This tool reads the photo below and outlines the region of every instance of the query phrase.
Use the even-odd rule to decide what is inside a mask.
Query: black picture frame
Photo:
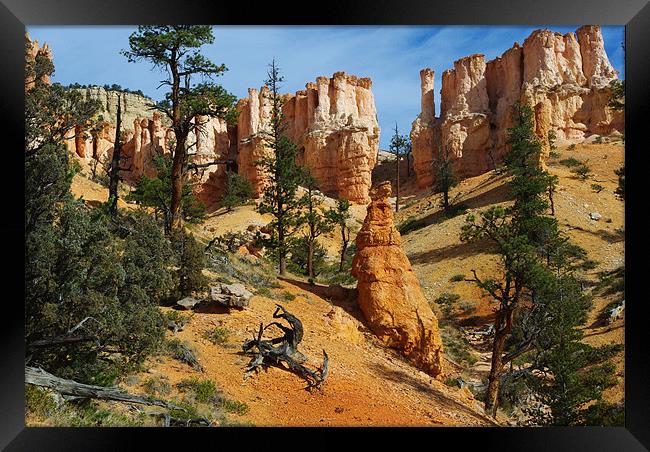
[[[2,0],[0,7],[0,43],[3,66],[0,72],[0,122],[6,129],[2,137],[2,219],[0,226],[3,247],[11,253],[2,260],[9,263],[4,272],[4,320],[0,329],[0,385],[2,416],[0,423],[0,446],[9,450],[92,450],[194,448],[197,440],[217,449],[229,447],[264,449],[274,448],[345,449],[354,446],[349,436],[379,450],[417,447],[512,451],[516,450],[633,451],[650,449],[650,362],[644,341],[644,245],[644,205],[642,153],[649,150],[645,132],[650,102],[650,6],[646,0],[538,0],[500,1],[461,0],[440,2],[407,0],[351,1],[345,4],[308,2],[298,5],[288,3],[209,2],[205,0],[159,0],[155,1],[99,0],[32,1],[22,0]],[[24,394],[24,318],[21,300],[24,291],[22,262],[24,257],[23,199],[18,195],[24,185],[23,163],[19,151],[23,135],[24,81],[24,33],[26,25],[123,25],[179,23],[298,25],[370,24],[429,25],[561,25],[572,24],[625,25],[626,123],[626,154],[634,164],[627,164],[626,235],[626,272],[626,361],[625,365],[626,419],[624,428],[571,427],[533,428],[331,428],[288,428],[292,436],[280,435],[279,430],[270,428],[176,429],[99,428],[93,429],[25,427]],[[9,306],[18,308],[7,315]],[[235,443],[227,447],[225,439]]]

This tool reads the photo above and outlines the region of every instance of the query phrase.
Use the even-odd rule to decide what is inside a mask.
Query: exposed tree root
[[[261,323],[257,336],[243,344],[243,351],[254,355],[247,367],[244,379],[248,378],[263,365],[274,365],[282,367],[280,363],[285,363],[291,370],[309,382],[305,389],[318,388],[320,389],[328,374],[328,354],[323,350],[324,359],[321,367],[316,370],[309,369],[302,364],[307,361],[307,357],[298,351],[297,348],[303,337],[303,327],[301,321],[278,304],[272,318],[281,318],[287,321],[290,326],[285,326],[278,322],[272,322],[265,327]],[[275,326],[283,331],[285,335],[268,340],[261,339],[265,330],[271,326]],[[254,347],[258,351],[251,351]]]

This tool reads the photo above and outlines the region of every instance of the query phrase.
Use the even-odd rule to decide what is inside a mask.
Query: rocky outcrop
[[[38,56],[42,56],[52,61],[52,51],[48,44],[44,42],[43,46],[39,46],[38,40],[32,40],[28,33],[25,33],[25,42],[26,46],[25,61],[26,64],[34,63],[37,57]],[[25,92],[34,87],[36,80],[25,77]],[[41,81],[49,85],[50,81],[49,76],[43,75]]]
[[[332,78],[318,77],[315,83],[308,83],[305,90],[283,96],[283,114],[287,125],[286,134],[299,148],[298,161],[306,166],[319,183],[319,188],[327,195],[346,198],[355,203],[369,202],[368,193],[371,183],[371,172],[376,163],[379,139],[379,131],[373,94],[371,90],[371,80],[337,72]],[[271,109],[267,90],[264,86],[260,91],[250,88],[248,98],[238,101],[237,108],[240,113],[237,132],[238,144],[237,162],[239,170],[252,184],[259,195],[262,191],[266,178],[254,162],[268,153],[263,134],[269,125]]]
[[[394,227],[392,209],[387,199],[391,192],[390,182],[383,182],[370,191],[371,200],[364,223],[356,238],[357,251],[352,264],[352,274],[357,278],[358,304],[370,328],[387,346],[397,349],[411,360],[415,365],[436,378],[442,378],[443,372],[442,344],[439,333],[437,320],[426,300],[408,259],[401,246],[400,234]]]
[[[305,90],[282,96],[287,135],[299,148],[298,160],[308,168],[319,183],[319,188],[328,195],[346,198],[355,203],[369,202],[368,193],[371,183],[371,173],[376,163],[379,141],[379,129],[370,78],[357,78],[338,71],[331,79],[319,77],[316,83],[308,83]],[[217,161],[227,162],[189,173],[197,184],[199,197],[208,203],[218,201],[225,188],[227,167],[237,168],[237,172],[252,183],[257,195],[262,193],[266,177],[255,163],[270,152],[263,135],[270,125],[271,109],[267,87],[260,90],[250,89],[247,98],[239,100],[236,105],[239,116],[237,126],[228,126],[224,120],[205,117],[195,118],[196,126],[188,137],[189,153],[194,155],[193,162],[199,164]],[[169,145],[174,135],[168,121],[157,112],[150,113],[150,100],[134,94],[126,93],[123,99],[123,152],[132,171],[124,173],[127,180],[135,181],[143,175],[155,175],[154,156],[169,152]],[[85,93],[88,97],[100,99],[104,107],[100,113],[106,119],[108,132],[98,137],[88,133],[74,134],[67,146],[82,159],[99,158],[101,162],[110,159],[114,138],[114,124],[118,93],[101,89],[86,88]],[[89,153],[87,149],[100,149],[99,153]]]
[[[485,63],[483,55],[472,55],[456,61],[453,68],[444,72],[442,80],[440,117],[432,119],[433,101],[425,86],[426,74],[434,72],[429,69],[420,72],[423,85],[421,113],[413,124],[411,134],[413,146],[414,167],[419,187],[430,187],[434,179],[430,163],[442,148],[449,150],[454,162],[454,169],[459,177],[469,177],[486,172],[502,160],[507,150],[507,129],[512,126],[511,109],[517,100],[529,104],[535,111],[536,132],[543,144],[547,144],[548,131],[555,130],[558,144],[578,143],[591,134],[607,135],[615,131],[624,132],[623,113],[611,110],[607,105],[610,91],[609,84],[618,77],[607,57],[600,28],[596,26],[583,26],[574,33],[561,34],[548,30],[536,30],[520,45],[516,43],[499,57]]]

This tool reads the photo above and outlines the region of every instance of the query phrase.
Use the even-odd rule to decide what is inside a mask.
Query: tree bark
[[[110,170],[109,195],[109,213],[113,216],[117,215],[118,192],[118,187],[120,176],[121,142],[120,143],[121,121],[121,97],[118,93],[118,98],[116,118],[116,130],[114,147]]]
[[[491,367],[488,379],[488,385],[485,398],[485,412],[496,419],[498,404],[498,394],[500,382],[500,377],[503,371],[504,364],[503,359],[503,354],[505,347],[505,343],[512,326],[512,320],[513,310],[508,308],[503,308],[497,312],[494,325],[495,327],[495,336],[492,349]]]
[[[181,206],[183,182],[183,167],[185,159],[185,140],[181,137],[178,141],[175,148],[174,157],[172,162],[171,177],[171,184],[172,194],[171,198],[168,230],[169,234],[173,230],[180,228],[182,223]]]
[[[345,258],[345,254],[347,250],[348,244],[348,239],[346,239],[345,230],[345,225],[342,230],[342,248],[341,252],[340,263],[339,272],[342,272],[344,267]]]
[[[307,268],[309,277],[314,278],[313,257],[314,247],[314,243],[311,239],[308,244],[308,245]]]
[[[116,388],[98,386],[85,384],[70,380],[57,377],[39,368],[25,366],[25,383],[52,389],[61,394],[76,397],[101,399],[140,404],[159,406],[170,409],[179,409],[179,407],[162,400],[138,396],[121,391]]]
[[[396,154],[396,212],[400,211],[399,210],[400,196],[400,164],[400,158],[399,149]]]

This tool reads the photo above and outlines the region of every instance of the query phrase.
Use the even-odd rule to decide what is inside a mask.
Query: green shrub
[[[172,339],[166,340],[164,344],[164,352],[173,358],[185,363],[198,370],[203,370],[196,356],[196,350],[188,343],[172,337]]]
[[[463,274],[457,274],[453,276],[450,279],[451,282],[457,282],[464,281],[465,279],[465,275]]]
[[[594,143],[598,144],[602,144],[603,142],[603,137],[599,135],[594,139]]]
[[[248,413],[249,409],[247,404],[239,401],[222,398],[220,402],[220,405],[226,412],[241,415]]]
[[[471,366],[479,360],[472,352],[470,343],[462,335],[459,331],[450,326],[441,327],[441,337],[445,351],[452,359],[460,363],[464,362]]]
[[[228,328],[222,327],[215,327],[215,328],[204,333],[204,337],[214,344],[217,345],[221,345],[225,344],[228,340],[230,332]]]
[[[453,304],[457,302],[460,298],[460,295],[454,293],[444,292],[435,300],[438,304]]]
[[[177,272],[179,296],[189,296],[196,292],[205,290],[209,282],[202,272],[206,264],[204,249],[196,240],[193,235],[184,231],[176,231],[172,238],[172,242],[178,261],[178,268]]]
[[[25,386],[25,405],[27,413],[32,413],[40,417],[46,418],[53,415],[58,409],[57,403],[55,401],[51,392],[44,388],[29,384]]]
[[[296,296],[296,295],[286,291],[282,293],[282,300],[287,301],[291,301],[295,300]]]
[[[567,149],[570,151],[571,151],[575,150],[576,146],[575,144],[570,144],[572,145],[569,145]]]
[[[401,235],[405,235],[411,232],[418,230],[422,228],[427,225],[418,220],[414,217],[410,217],[398,225],[397,229]]]
[[[579,165],[583,163],[582,162],[575,158],[571,157],[566,159],[560,160],[560,162],[559,163],[567,167],[571,168]]]
[[[602,185],[595,183],[593,184],[591,184],[591,188],[594,192],[599,193],[603,190],[604,190],[604,187]]]
[[[192,392],[196,401],[202,403],[216,403],[219,399],[219,393],[217,388],[213,381],[209,380],[200,380],[196,378],[192,378],[188,379],[184,379],[176,385],[179,389],[185,392]]]
[[[590,177],[591,173],[591,172],[590,168],[585,164],[587,163],[580,163],[582,164],[576,166],[572,168],[571,172],[575,174],[580,180],[585,180]]]

